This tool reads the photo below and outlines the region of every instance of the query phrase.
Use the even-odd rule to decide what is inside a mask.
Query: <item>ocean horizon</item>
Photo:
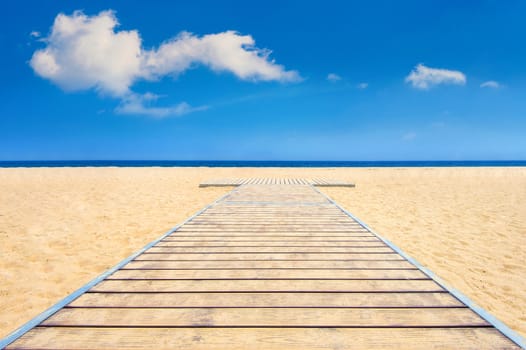
[[[21,161],[0,161],[0,168],[20,168],[25,167],[29,168],[52,167],[262,167],[321,168],[344,167],[360,168],[373,167],[519,167],[526,166],[526,160],[444,160],[378,161],[307,161],[295,160],[291,161],[259,160],[43,160]]]

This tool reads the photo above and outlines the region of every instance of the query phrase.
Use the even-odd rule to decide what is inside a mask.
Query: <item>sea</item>
[[[526,160],[461,160],[405,161],[304,161],[296,160],[290,161],[286,160],[267,160],[263,161],[257,160],[50,160],[38,161],[0,161],[0,168],[43,167],[282,167],[299,168],[303,167],[308,168],[328,168],[351,167],[355,168],[374,167],[522,167],[526,166]]]

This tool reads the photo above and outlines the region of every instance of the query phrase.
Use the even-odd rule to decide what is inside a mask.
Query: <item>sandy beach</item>
[[[229,188],[197,188],[200,181],[225,177],[324,177],[356,182],[356,188],[326,188],[322,190],[380,234],[393,242],[452,286],[465,294],[513,329],[526,337],[526,168],[257,168],[29,168],[5,169],[0,170],[0,337],[4,336],[98,275],[159,236],[229,190]]]

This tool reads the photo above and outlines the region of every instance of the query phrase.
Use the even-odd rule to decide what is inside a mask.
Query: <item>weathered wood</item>
[[[278,232],[289,231],[301,231],[334,232],[365,232],[368,230],[358,227],[339,225],[289,225],[285,224],[281,225],[257,225],[253,224],[243,225],[203,225],[186,225],[178,231],[192,231],[196,232],[203,231],[246,231],[250,232],[257,231],[273,232],[278,231]]]
[[[229,228],[233,227],[240,228],[238,227],[249,228],[294,228],[302,228],[306,227],[313,228],[325,228],[330,229],[335,228],[339,229],[348,228],[358,228],[363,229],[363,227],[357,224],[345,223],[309,223],[311,222],[303,223],[291,223],[287,222],[275,223],[265,222],[253,223],[228,223],[208,222],[206,223],[190,223],[183,226],[186,228],[192,228],[196,227],[201,228]]]
[[[207,261],[211,260],[215,261],[238,260],[244,261],[253,260],[261,261],[262,260],[288,260],[292,261],[299,260],[339,260],[343,261],[354,260],[387,260],[400,261],[404,259],[395,253],[333,253],[329,254],[325,253],[270,253],[262,252],[260,253],[171,253],[145,253],[134,259],[137,261],[146,260],[151,261],[155,260],[162,261]]]
[[[187,236],[198,237],[225,236],[262,237],[305,237],[312,238],[319,237],[323,238],[336,237],[350,238],[355,237],[375,237],[372,234],[364,230],[347,231],[343,230],[336,230],[328,231],[303,229],[302,231],[282,230],[213,230],[181,229],[173,233],[171,237]]]
[[[388,246],[377,239],[369,239],[369,238],[350,240],[322,240],[315,241],[311,239],[304,241],[297,240],[295,241],[288,240],[284,241],[275,240],[271,241],[266,240],[263,242],[255,239],[249,240],[232,240],[228,239],[218,240],[199,240],[191,239],[183,240],[184,239],[177,240],[172,238],[168,238],[155,245],[155,248],[196,248],[203,248],[203,249],[220,247],[229,248],[246,248],[257,247],[262,249],[283,248],[298,248],[302,247],[307,248],[314,248],[327,249],[331,248],[348,249],[363,249],[368,250],[374,248],[385,248]]]
[[[98,292],[439,292],[445,290],[432,280],[326,280],[321,283],[317,280],[179,280],[175,281],[163,280],[129,280],[125,281],[117,280],[104,280],[89,291]]]
[[[310,253],[326,254],[335,253],[358,253],[365,254],[394,253],[392,249],[386,246],[384,247],[334,247],[335,246],[327,247],[283,246],[267,246],[259,247],[255,245],[249,246],[214,246],[210,247],[196,246],[175,246],[159,245],[148,249],[148,253],[180,254],[184,253],[189,254],[230,253],[242,254],[283,253],[293,254]]]
[[[328,270],[305,269],[285,270],[276,269],[264,270],[260,269],[242,270],[135,270],[128,270],[122,269],[116,272],[108,278],[108,280],[115,279],[201,279],[289,279],[430,279],[419,270],[415,268],[411,270]]]
[[[232,179],[232,184],[242,186],[148,249],[81,295],[14,343],[10,348],[44,348],[187,349],[300,349],[473,348],[514,348],[514,344],[455,297],[329,200],[299,179],[254,179]],[[309,184],[327,185],[338,183],[314,178]]]
[[[331,236],[315,237],[294,236],[284,237],[277,236],[272,237],[258,236],[242,237],[220,236],[205,237],[201,236],[197,237],[190,235],[173,235],[165,238],[159,244],[162,242],[201,242],[205,246],[208,244],[214,244],[217,242],[222,242],[226,244],[238,244],[238,242],[249,242],[263,244],[266,246],[270,243],[289,244],[326,244],[330,245],[344,243],[348,243],[353,246],[357,242],[363,242],[369,244],[372,242],[376,243],[381,242],[377,237],[371,235],[354,237],[329,237]]]
[[[69,306],[76,307],[144,307],[148,308],[155,307],[239,307],[321,307],[330,308],[351,307],[373,307],[377,308],[398,307],[460,307],[464,305],[450,294],[442,292],[408,293],[386,293],[382,292],[368,293],[338,293],[328,292],[306,293],[242,293],[238,292],[224,293],[210,293],[150,293],[146,295],[142,293],[87,293],[72,302]],[[332,312],[329,308],[327,312]]]
[[[287,328],[88,328],[40,327],[25,336],[8,348],[15,349],[95,349],[108,348],[125,350],[132,349],[189,349],[208,350],[225,349],[236,350],[241,349],[292,350],[365,349],[424,349],[439,348],[462,349],[519,349],[495,329],[491,328]]]
[[[490,325],[468,308],[445,308],[441,309],[427,308],[394,308],[388,309],[366,308],[341,308],[330,310],[319,308],[171,308],[158,309],[131,308],[70,308],[62,310],[41,324],[48,326],[105,326],[117,327],[121,326],[134,327],[152,326],[169,327],[309,327],[446,327],[487,326]]]
[[[257,233],[265,232],[344,232],[348,233],[367,232],[367,230],[363,228],[347,228],[339,226],[329,227],[313,227],[309,226],[287,227],[283,226],[283,227],[278,226],[274,227],[256,226],[252,226],[242,227],[233,225],[229,227],[197,227],[183,226],[176,232],[259,232]]]
[[[287,212],[283,210],[276,210],[268,213],[262,212],[253,212],[255,211],[246,212],[235,210],[231,210],[223,212],[213,211],[210,209],[203,214],[203,218],[212,219],[221,219],[230,218],[234,215],[238,218],[246,220],[255,219],[263,220],[266,219],[276,220],[293,219],[304,220],[306,215],[309,215],[309,219],[318,218],[324,220],[349,220],[341,213],[336,212],[332,213],[328,212],[312,213],[307,210],[300,212]]]
[[[163,241],[177,241],[181,240],[208,241],[208,242],[220,240],[227,241],[264,241],[262,242],[287,241],[320,242],[332,242],[336,241],[341,242],[345,241],[349,242],[356,241],[374,241],[378,242],[377,238],[369,233],[363,233],[350,235],[338,233],[321,235],[308,233],[294,234],[288,233],[266,234],[234,233],[233,235],[230,233],[224,233],[222,234],[213,232],[211,233],[182,233],[170,236],[165,238]]]
[[[266,261],[244,261],[241,263],[238,261],[132,261],[124,267],[127,269],[178,269],[196,269],[200,268],[213,269],[222,269],[243,268],[247,269],[262,268],[283,268],[306,269],[318,268],[341,269],[391,269],[414,268],[414,266],[406,261],[308,261],[274,261],[268,260]]]
[[[231,216],[217,217],[212,217],[204,215],[203,216],[195,219],[190,222],[193,224],[259,224],[283,224],[281,223],[290,224],[329,224],[342,223],[347,224],[353,221],[346,217],[326,218],[314,216],[312,217],[289,217],[277,218],[273,216],[269,217],[263,217],[257,218],[253,216],[248,216],[245,218],[232,218]]]
[[[354,183],[339,180],[320,178],[312,179],[290,178],[277,179],[273,178],[262,178],[240,179],[227,178],[225,179],[214,179],[208,180],[199,184],[199,187],[212,187],[214,186],[223,187],[245,185],[279,185],[275,187],[280,187],[280,185],[310,185],[324,187],[355,187]]]

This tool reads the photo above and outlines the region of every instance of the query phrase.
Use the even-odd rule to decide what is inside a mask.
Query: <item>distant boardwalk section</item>
[[[240,179],[214,182],[220,185],[238,186],[222,198],[78,291],[4,341],[8,349],[301,349],[518,349],[517,341],[486,319],[480,309],[476,312],[393,246],[374,233],[313,186],[333,184],[346,186],[350,184],[317,180],[291,179]]]
[[[317,178],[313,179],[295,178],[247,178],[249,179],[234,178],[236,179],[229,178],[225,179],[215,179],[206,181],[200,184],[200,187],[223,186],[236,186],[253,184],[264,185],[311,185],[323,187],[323,186],[332,187],[352,187],[356,186],[352,183],[338,180]]]

